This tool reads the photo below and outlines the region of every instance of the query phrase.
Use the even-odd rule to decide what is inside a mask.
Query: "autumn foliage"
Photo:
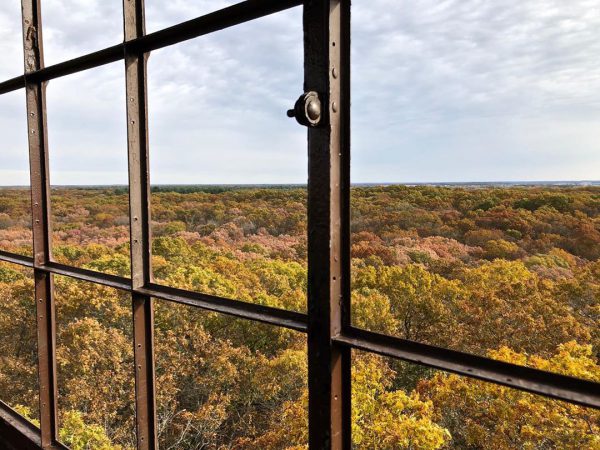
[[[365,186],[352,189],[352,320],[357,327],[600,382],[600,189],[595,187],[451,187]],[[163,449],[306,449],[307,435],[307,368],[305,335],[156,300],[155,337],[159,442]],[[154,187],[152,194],[152,268],[156,283],[297,311],[306,311],[306,192],[304,188],[179,187]],[[356,449],[600,449],[600,413],[507,388],[355,351],[353,355],[353,442]],[[130,299],[115,290],[56,276],[55,281],[57,317],[57,360],[61,440],[74,449],[127,450],[135,448],[133,358]],[[123,188],[53,189],[52,193],[53,255],[58,262],[129,277],[128,192]],[[32,273],[14,266],[0,263],[0,398],[35,422],[38,417],[35,314]],[[3,188],[0,192],[0,249],[30,255],[31,239],[28,191]]]

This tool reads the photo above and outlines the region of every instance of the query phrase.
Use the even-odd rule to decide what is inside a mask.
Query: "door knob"
[[[321,102],[317,92],[310,91],[301,95],[296,102],[293,109],[287,110],[287,116],[291,118],[294,117],[299,124],[309,127],[315,127],[321,122]]]

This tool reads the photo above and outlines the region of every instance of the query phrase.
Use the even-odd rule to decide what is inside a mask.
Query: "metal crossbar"
[[[600,384],[469,354],[361,330],[351,326],[350,311],[350,1],[343,0],[249,0],[150,34],[145,34],[144,0],[125,0],[123,11],[125,37],[123,43],[44,68],[40,0],[22,0],[25,68],[24,75],[0,83],[0,94],[25,88],[27,101],[33,228],[33,258],[0,251],[0,260],[30,268],[34,270],[37,317],[41,431],[37,434],[5,405],[0,403],[0,429],[27,443],[23,448],[64,448],[58,441],[54,299],[53,294],[53,275],[61,275],[126,291],[131,295],[133,312],[137,449],[157,449],[153,331],[153,302],[155,298],[307,333],[309,366],[309,444],[311,449],[349,449],[351,445],[351,349],[359,349],[594,408],[600,408]],[[149,52],[300,5],[304,7],[305,63],[305,90],[323,93],[324,126],[309,128],[308,245],[308,308],[305,314],[159,285],[152,281],[150,233],[150,199],[146,64]],[[125,61],[128,137],[131,247],[131,278],[110,275],[52,262],[45,90],[47,81],[119,60]]]

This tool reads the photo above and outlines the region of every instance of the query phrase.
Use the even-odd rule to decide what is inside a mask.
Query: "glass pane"
[[[128,294],[103,286],[82,282],[67,277],[55,276],[56,305],[56,345],[59,423],[59,439],[70,448],[93,449],[117,449],[130,450],[135,448],[135,415],[133,347],[131,301]]]
[[[5,1],[0,4],[0,53],[2,56],[2,63],[0,66],[0,82],[23,74],[24,68],[22,30],[21,2],[17,0]]]
[[[27,135],[27,119],[25,94],[24,90],[20,90],[0,95],[0,132],[3,140],[0,146],[0,250],[32,256],[31,203],[28,144]]]
[[[152,199],[153,271],[158,283],[248,301],[297,310],[305,309],[306,263],[306,184],[307,175],[306,130],[285,116],[286,110],[295,99],[302,86],[302,33],[301,10],[296,9],[152,53],[149,63],[149,104]]]
[[[51,182],[51,203],[53,250],[53,259],[59,262],[122,276],[129,276],[129,223],[127,154],[124,70],[121,62],[55,80],[49,86],[47,95]],[[81,103],[81,91],[86,92],[86,101]]]
[[[366,6],[357,3],[353,16],[353,179],[352,202],[353,320],[357,326],[431,344],[495,357],[503,347],[547,359],[565,345],[587,345],[594,356],[599,353],[600,221],[600,154],[596,132],[600,117],[600,68],[596,62],[598,15],[590,13],[590,2],[546,1],[514,4],[509,8],[473,1],[439,4],[425,1],[416,9],[408,2],[378,2]],[[600,372],[598,364],[576,375],[589,378]]]
[[[264,450],[290,448],[304,448],[307,443],[307,371],[306,340],[304,334],[280,328],[206,312],[196,308],[159,301],[155,301],[155,342],[159,444],[161,448],[185,449],[198,448],[227,448]]]
[[[123,41],[123,23],[122,0],[68,0],[46,0],[42,1],[44,49],[44,58],[46,66],[55,64],[118,44]]]
[[[186,2],[174,1],[166,2],[159,0],[146,0],[145,4],[147,33],[150,33],[207,14],[240,2],[242,0],[205,0],[193,2]]]
[[[36,307],[34,293],[33,272],[29,269],[6,263],[0,262],[0,399],[39,427],[39,411],[37,355]]]
[[[399,449],[487,449],[491,448],[514,449],[595,449],[600,443],[600,411],[582,407],[505,387],[370,354],[354,351],[353,356],[352,387],[352,410],[353,448],[357,450],[368,449],[392,450]],[[525,360],[536,366],[564,372],[565,363],[569,366],[568,373],[578,376],[578,371],[592,363],[589,355],[572,346],[546,360],[537,360],[524,354],[517,354],[510,351],[497,355],[502,360],[521,363]]]

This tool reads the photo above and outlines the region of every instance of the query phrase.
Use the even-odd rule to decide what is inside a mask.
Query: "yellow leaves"
[[[535,288],[535,275],[529,271],[522,261],[509,261],[498,259],[472,269],[465,270],[463,279],[466,285],[473,292],[477,292],[473,288],[482,288],[484,293],[492,290],[501,293],[511,294],[518,298],[516,294],[526,294],[527,291]]]
[[[490,260],[499,259],[506,259],[510,260],[515,258],[519,256],[519,251],[520,249],[518,245],[512,242],[507,241],[503,239],[495,239],[487,241],[484,245],[485,257]]]
[[[421,399],[417,392],[408,393],[400,389],[390,390],[393,372],[385,363],[382,358],[372,355],[361,355],[354,358],[355,365],[352,375],[352,404],[353,448],[360,450],[434,450],[443,448],[450,440],[449,432],[433,421],[434,407],[430,401]],[[307,423],[308,393],[304,387],[301,396],[296,401],[286,401],[279,410],[274,412],[268,432],[254,439],[241,439],[236,444],[242,450],[257,450],[304,449],[307,441]],[[285,359],[291,358],[298,359],[300,355],[284,355]]]
[[[132,447],[128,448],[112,444],[110,439],[106,434],[104,429],[98,425],[85,424],[81,411],[66,411],[60,418],[59,439],[72,450],[132,450]]]
[[[365,329],[395,335],[399,332],[400,323],[398,319],[392,314],[390,301],[388,297],[376,290],[368,288],[364,288],[359,290],[355,290],[352,295],[352,307],[353,321],[355,326]]]
[[[131,430],[121,430],[122,424],[126,417],[133,418],[133,352],[130,339],[117,329],[104,326],[95,319],[88,317],[76,320],[60,328],[57,340],[57,367],[62,408],[80,412],[80,419],[90,423],[103,424],[112,434],[131,433]],[[74,415],[71,419],[76,420]]]
[[[25,418],[38,428],[40,427],[40,421],[36,418],[34,416],[30,408],[26,406],[22,405],[14,405],[13,408],[16,412]]]
[[[489,351],[489,357],[516,364],[530,366],[547,371],[560,373],[580,378],[589,379],[595,381],[600,381],[600,368],[594,355],[592,345],[583,345],[579,344],[575,341],[570,341],[557,346],[557,352],[547,360],[539,356],[516,352],[505,346],[497,350],[493,350]]]
[[[408,393],[402,390],[389,390],[392,371],[384,364],[382,359],[373,355],[355,356],[352,382],[353,390],[352,404],[353,422],[353,440],[357,449],[376,449],[380,450],[405,449],[433,450],[441,448],[451,439],[448,431],[433,421],[433,405],[428,401],[423,401],[417,392]]]
[[[359,318],[365,324],[378,319],[378,315],[372,316],[378,307],[382,307],[383,330],[378,325],[375,329],[382,331],[396,331],[404,338],[440,344],[448,344],[442,330],[448,330],[454,319],[451,312],[457,301],[463,294],[458,282],[448,280],[441,276],[430,272],[420,265],[410,264],[404,267],[394,266],[367,267],[358,271],[354,285],[354,294],[358,299],[358,309],[361,314]],[[359,298],[367,295],[373,298],[373,306],[370,305],[370,298]]]
[[[308,432],[308,392],[305,388],[300,398],[294,401],[287,401],[283,403],[280,410],[276,410],[272,416],[268,431],[261,433],[254,438],[239,438],[235,444],[234,448],[242,450],[308,450]]]
[[[513,351],[513,350],[506,346],[502,346],[497,350],[490,350],[488,353],[491,358],[496,359],[507,362],[520,365],[527,365],[528,359],[527,355]]]
[[[127,255],[118,254],[112,254],[102,255],[90,262],[84,265],[84,268],[104,273],[116,275],[124,277],[130,277],[130,259]]]
[[[27,269],[0,263],[0,277],[5,277],[0,282],[0,399],[11,406],[21,405],[31,411],[38,411],[38,386],[36,340],[36,307],[33,292],[32,272]]]
[[[497,448],[502,449],[525,448],[529,449],[550,448],[573,450],[600,448],[600,412],[526,393],[505,387],[451,375],[438,374],[430,380],[419,383],[418,391],[435,405],[436,422],[449,429],[453,437],[453,445],[459,448],[469,445],[478,448]],[[593,359],[591,347],[569,342],[559,347],[554,355],[549,359],[517,353],[507,347],[491,352],[489,356],[513,363],[529,365],[545,370],[561,372],[570,375],[579,376],[584,373],[597,380],[600,373],[600,368]]]
[[[441,448],[450,441],[451,436],[447,430],[432,423],[430,419],[409,417],[403,417],[379,417],[372,430],[382,437],[379,445],[365,448],[392,449],[437,449]]]

